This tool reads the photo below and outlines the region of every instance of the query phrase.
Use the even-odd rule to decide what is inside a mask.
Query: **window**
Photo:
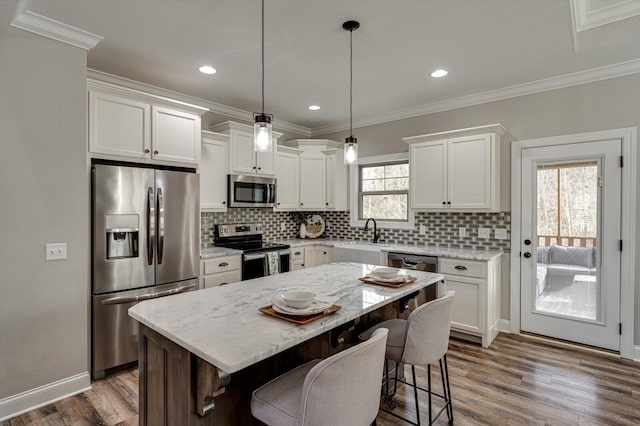
[[[409,220],[408,201],[409,177],[409,165],[407,161],[382,164],[366,164],[359,166],[359,219],[363,220],[370,217],[384,221],[401,221],[405,222]]]

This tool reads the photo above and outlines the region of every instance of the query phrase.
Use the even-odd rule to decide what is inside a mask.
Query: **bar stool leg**
[[[445,379],[445,372],[443,366],[443,362],[441,358],[439,361],[440,372],[442,384],[443,394],[445,402],[445,404],[447,412],[447,416],[450,420],[450,407],[448,395],[447,390],[447,385]]]
[[[417,425],[420,426],[421,423],[420,418],[419,407],[418,394],[418,390],[415,371],[415,367],[416,366],[412,365],[413,387],[414,391],[415,405],[416,409]]]
[[[447,412],[449,421],[449,424],[453,424],[454,419],[453,416],[453,409],[450,388],[450,384],[448,372],[448,366],[447,362],[446,353],[443,357],[444,363],[444,368],[446,379],[446,385],[447,383],[445,394],[447,398],[448,402],[448,408]]]
[[[431,367],[430,363],[427,367],[428,373],[428,388],[427,386],[428,392],[428,399],[429,419],[429,425],[433,424],[432,423],[432,400],[431,373]]]

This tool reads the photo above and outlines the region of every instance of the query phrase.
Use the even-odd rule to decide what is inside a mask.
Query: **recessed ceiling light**
[[[434,71],[430,74],[432,76],[430,77],[438,78],[446,76],[448,73],[448,71],[443,69],[439,69]]]
[[[208,65],[204,65],[199,68],[199,71],[205,74],[214,74],[216,73],[216,69]]]
[[[321,107],[317,105],[311,105],[307,107],[309,108],[307,109],[314,111],[319,110]]]

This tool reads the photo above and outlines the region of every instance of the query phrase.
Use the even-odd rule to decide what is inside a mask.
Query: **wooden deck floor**
[[[455,425],[640,425],[640,364],[579,349],[568,349],[518,336],[500,334],[488,350],[474,344],[452,339],[448,356]],[[3,422],[2,426],[27,425],[137,425],[137,369],[128,369],[108,376],[104,379],[92,383],[92,390]],[[396,397],[397,407],[394,411],[411,416],[414,412],[412,390],[406,398],[401,387]],[[378,417],[378,425],[407,425],[382,411]],[[426,396],[421,395],[421,417],[425,423],[427,414]],[[433,367],[432,382],[438,391],[440,379],[438,367]],[[418,383],[426,386],[426,369],[418,368]],[[437,424],[446,424],[446,413],[443,413]]]

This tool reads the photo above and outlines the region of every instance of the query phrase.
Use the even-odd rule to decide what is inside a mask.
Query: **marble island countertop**
[[[403,271],[418,278],[415,282],[397,289],[363,283],[358,280],[376,266],[353,263],[333,263],[276,275],[141,302],[129,309],[129,315],[141,323],[166,337],[215,366],[228,373],[233,373],[372,311],[443,279],[443,275],[416,271]],[[302,289],[315,292],[319,299],[330,300],[342,307],[338,312],[305,325],[300,325],[267,316],[257,311],[261,307],[269,305],[274,297],[286,291]]]

